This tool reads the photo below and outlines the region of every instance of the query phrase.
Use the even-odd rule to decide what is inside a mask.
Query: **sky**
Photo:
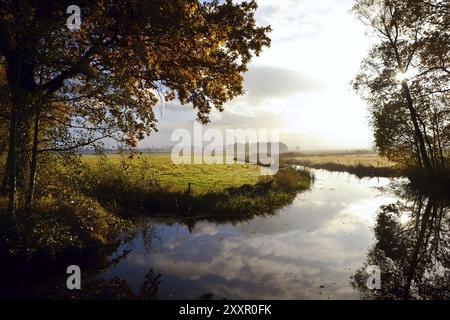
[[[228,128],[279,129],[280,139],[292,149],[300,148],[305,150],[367,148],[373,145],[372,131],[369,126],[367,104],[352,90],[351,81],[358,72],[361,61],[367,54],[371,43],[364,26],[350,11],[355,0],[258,0],[259,8],[256,15],[258,24],[265,26],[270,24],[273,30],[270,35],[272,42],[271,48],[266,48],[260,56],[253,59],[248,71],[244,76],[245,95],[234,99],[226,104],[224,112],[211,112],[211,123],[204,128],[215,128],[223,131]],[[176,103],[160,104],[154,109],[157,114],[159,132],[152,135],[141,142],[140,147],[162,146],[177,144],[169,139],[174,129],[185,128],[192,131],[196,114],[190,105],[182,106]]]

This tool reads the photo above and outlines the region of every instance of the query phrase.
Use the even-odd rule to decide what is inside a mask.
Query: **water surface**
[[[206,293],[214,294],[214,298],[241,299],[357,299],[360,295],[350,286],[350,279],[365,261],[368,251],[374,244],[373,228],[378,207],[396,201],[396,196],[383,194],[378,188],[388,186],[389,180],[385,178],[360,179],[347,173],[336,173],[315,169],[316,180],[310,191],[300,193],[291,205],[278,211],[275,215],[260,217],[244,222],[234,223],[216,223],[212,221],[195,221],[185,222],[146,218],[138,224],[138,231],[108,259],[116,259],[125,250],[130,251],[125,257],[99,274],[99,278],[108,279],[118,277],[125,280],[132,289],[137,292],[149,271],[154,275],[160,274],[157,295],[158,299],[198,299]]]

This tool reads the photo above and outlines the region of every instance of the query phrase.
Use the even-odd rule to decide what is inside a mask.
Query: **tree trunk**
[[[25,206],[26,209],[30,209],[33,200],[35,183],[36,179],[37,165],[37,154],[38,148],[39,130],[40,122],[41,104],[39,101],[36,110],[34,127],[33,138],[30,169],[29,180]]]
[[[2,178],[2,183],[0,191],[0,195],[3,196],[7,196],[8,192],[8,180],[9,182],[7,171],[8,173],[8,165],[9,167],[8,161],[5,166],[4,173],[4,174]],[[8,138],[9,140],[9,137]],[[8,160],[8,157],[7,158]]]
[[[429,156],[427,151],[424,137],[421,131],[419,126],[417,113],[414,107],[413,99],[412,99],[408,84],[405,79],[402,83],[402,87],[404,96],[407,102],[407,105],[410,115],[414,128],[415,135],[417,139],[422,160],[424,167],[427,173],[432,173],[433,168],[432,167]]]
[[[417,139],[417,138],[414,134],[414,149],[416,154],[417,162],[419,166],[419,168],[423,169],[423,165],[421,157],[420,150]]]
[[[17,112],[13,109],[11,112],[10,128],[9,137],[9,144],[7,161],[6,174],[7,183],[6,183],[8,198],[8,208],[7,212],[8,216],[13,217],[16,205],[16,139],[17,117]]]
[[[436,138],[438,158],[439,162],[439,167],[441,170],[445,170],[445,162],[443,149],[441,140],[440,125],[438,115],[435,111],[434,119],[434,123],[433,125]]]
[[[426,149],[425,140],[420,128],[418,121],[418,117],[417,112],[414,106],[413,98],[412,98],[409,86],[406,79],[401,82],[403,94],[406,100],[411,119],[413,124],[415,136],[416,136],[419,147],[421,157],[424,168],[427,173],[432,173],[432,167],[429,156]],[[391,36],[388,36],[389,40],[391,44],[396,60],[399,72],[404,73],[404,66],[398,48],[397,40],[393,40]],[[389,33],[389,30],[386,31]]]
[[[426,145],[427,147],[428,145],[428,150],[431,164],[433,168],[436,168],[436,164],[435,151],[434,144],[432,144],[428,135],[426,131],[426,126],[422,119],[419,116],[418,119],[422,127],[423,131],[424,138]]]

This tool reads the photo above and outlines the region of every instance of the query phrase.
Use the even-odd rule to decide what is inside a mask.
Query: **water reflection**
[[[372,226],[375,222],[375,213],[378,207],[395,201],[396,197],[381,193],[378,188],[388,185],[389,179],[368,179],[360,180],[351,175],[334,173],[318,170],[316,174],[316,182],[311,191],[299,195],[291,206],[281,210],[275,215],[254,218],[247,221],[169,220],[146,219],[118,250],[118,256],[122,250],[131,251],[126,257],[99,274],[100,279],[108,280],[116,278],[125,279],[132,291],[138,293],[149,269],[161,274],[157,299],[197,299],[201,296],[214,294],[214,298],[245,299],[354,299],[360,297],[350,284],[349,279],[364,262],[367,250],[373,245]]]
[[[291,205],[271,215],[258,216],[244,220],[234,217],[194,218],[143,218],[136,222],[134,231],[124,235],[114,253],[97,257],[92,264],[95,268],[83,268],[83,291],[76,293],[65,290],[65,273],[45,287],[61,289],[43,296],[60,298],[157,299],[358,299],[450,299],[450,223],[448,195],[424,194],[412,189],[405,180],[373,179],[358,179],[354,175],[316,170],[316,183],[310,191],[299,194]],[[368,265],[378,265],[381,270],[381,291],[370,291],[366,285],[367,275],[365,271]]]
[[[354,287],[360,292],[364,298],[379,299],[450,299],[450,228],[449,203],[448,195],[436,194],[425,195],[414,190],[406,184],[397,183],[391,186],[391,191],[397,195],[399,200],[395,203],[380,207],[378,214],[374,231],[376,239],[375,246],[369,251],[365,265],[356,272],[353,282]],[[364,270],[367,265],[378,265],[381,270],[381,290],[377,291],[368,290],[365,284],[367,277]]]

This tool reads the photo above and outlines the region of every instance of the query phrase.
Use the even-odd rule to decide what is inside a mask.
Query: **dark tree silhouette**
[[[360,92],[370,105],[376,145],[381,153],[390,159],[408,166],[417,166],[428,174],[449,170],[450,128],[450,47],[450,8],[447,1],[433,0],[428,1],[416,0],[358,0],[353,12],[374,32],[378,40],[363,63],[361,72],[354,81],[355,89]]]

